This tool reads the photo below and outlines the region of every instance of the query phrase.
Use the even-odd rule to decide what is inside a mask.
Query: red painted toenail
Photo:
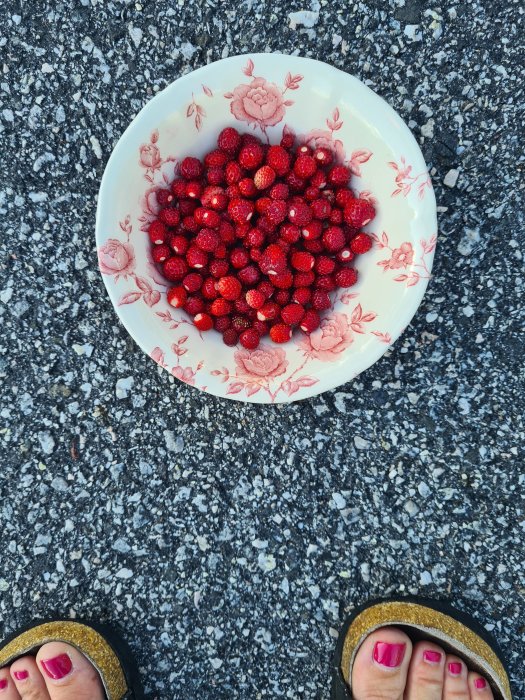
[[[476,688],[481,690],[486,688],[487,687],[487,683],[485,679],[483,678],[478,678],[474,681],[474,685]]]
[[[62,654],[58,656],[47,660],[42,660],[41,664],[45,672],[51,679],[58,680],[63,678],[71,672],[73,666],[70,657],[66,654]]]
[[[16,680],[21,681],[26,680],[29,676],[29,675],[28,671],[24,670],[20,671],[15,671],[13,674]]]
[[[394,644],[382,642],[377,642],[375,645],[373,655],[374,660],[379,664],[387,667],[394,668],[400,666],[404,656],[406,645],[404,644]]]
[[[7,679],[0,679],[0,691],[5,690],[7,687],[8,683]]]
[[[461,674],[462,670],[462,664],[459,662],[452,662],[448,664],[448,668],[451,675],[455,675],[456,676]]]
[[[423,656],[424,660],[429,663],[436,663],[436,664],[440,663],[442,657],[442,653],[432,650],[425,650]]]

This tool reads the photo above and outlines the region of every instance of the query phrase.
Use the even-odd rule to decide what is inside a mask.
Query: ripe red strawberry
[[[237,269],[244,268],[250,262],[250,258],[248,253],[245,248],[236,248],[230,252],[230,262],[233,267]]]
[[[306,312],[302,320],[301,319],[300,327],[305,333],[309,334],[314,331],[319,327],[320,323],[320,317],[318,313],[312,309],[306,310]]]
[[[256,247],[252,247],[250,250],[250,259],[254,262],[259,263],[259,262],[262,257],[262,251],[260,248]]]
[[[231,302],[223,298],[218,298],[213,300],[210,306],[210,313],[215,316],[226,316],[230,314],[232,310],[232,306]]]
[[[316,289],[313,293],[311,301],[313,308],[317,310],[326,310],[331,308],[331,301],[329,296],[326,291]]]
[[[303,244],[305,249],[309,252],[315,255],[320,253],[324,251],[324,246],[320,238],[313,240],[305,240]]]
[[[180,255],[184,255],[187,251],[189,246],[189,242],[187,238],[180,234],[175,234],[169,237],[169,245],[175,254]]]
[[[292,335],[292,329],[289,325],[282,323],[277,323],[270,328],[270,337],[274,343],[279,343],[277,344],[285,343],[289,341]]]
[[[297,193],[303,191],[306,185],[306,181],[300,178],[292,171],[286,175],[285,181],[291,191]]]
[[[171,184],[171,191],[174,197],[178,199],[183,199],[186,195],[186,181],[182,179],[175,179]]]
[[[270,188],[269,194],[270,198],[276,200],[286,200],[289,195],[289,189],[287,185],[283,183],[277,183]]]
[[[231,184],[233,185],[229,185],[226,189],[226,193],[227,197],[231,200],[240,198],[241,194],[239,189],[238,184]]]
[[[250,328],[251,324],[250,320],[244,315],[239,314],[232,317],[232,325],[233,329],[240,333],[249,328]]]
[[[257,228],[251,228],[248,232],[245,238],[245,245],[252,247],[259,247],[264,243],[265,239],[265,233]]]
[[[159,212],[159,218],[162,222],[168,226],[173,227],[180,223],[180,214],[178,210],[170,207],[163,209]]]
[[[338,270],[335,274],[335,281],[338,287],[345,288],[351,287],[357,282],[358,276],[358,272],[353,268],[345,268]]]
[[[372,239],[365,233],[359,233],[350,241],[350,247],[351,251],[355,254],[362,254],[366,252],[371,249],[372,245]]]
[[[252,350],[258,347],[260,341],[260,337],[256,330],[249,328],[242,332],[239,337],[239,341],[243,347]]]
[[[230,157],[228,154],[218,149],[208,152],[204,158],[204,164],[207,168],[214,167],[224,167],[228,161]]]
[[[187,292],[191,294],[197,292],[201,287],[203,281],[202,276],[198,273],[188,273],[184,278],[182,283]]]
[[[170,190],[164,189],[159,189],[156,193],[156,198],[158,203],[162,208],[168,205],[172,202],[174,197]]]
[[[267,323],[256,318],[256,319],[252,321],[252,328],[258,333],[261,338],[267,335],[269,331],[269,326]]]
[[[272,200],[268,197],[258,197],[255,202],[255,209],[258,214],[264,214],[272,202]]]
[[[233,156],[237,154],[241,146],[242,140],[241,136],[235,128],[231,127],[227,127],[220,132],[217,140],[217,144],[220,149],[228,154]]]
[[[201,331],[205,331],[210,330],[213,326],[213,319],[209,314],[205,313],[199,313],[194,316],[193,322],[195,326]]]
[[[206,171],[205,175],[206,179],[210,186],[217,186],[222,185],[225,181],[225,172],[223,168],[219,167],[211,167]]]
[[[176,308],[184,307],[187,299],[187,294],[186,289],[182,286],[177,286],[169,289],[167,293],[167,300],[170,305]]]
[[[168,245],[162,244],[161,245],[157,245],[153,247],[152,252],[152,258],[155,263],[161,263],[168,259],[171,255],[171,251]]]
[[[244,223],[249,221],[253,215],[254,211],[254,205],[252,201],[239,198],[237,199],[232,199],[228,206],[228,212],[234,222],[240,223]]]
[[[218,230],[221,239],[223,243],[227,245],[227,244],[231,243],[235,240],[236,236],[235,230],[231,223],[224,220],[222,220]]]
[[[213,300],[219,296],[216,286],[216,280],[212,277],[207,277],[203,282],[201,289],[201,293],[204,298],[209,300]]]
[[[217,284],[217,288],[219,292],[225,299],[232,300],[239,298],[242,290],[241,284],[237,278],[231,275],[219,279]]]
[[[253,134],[251,133],[245,133],[241,135],[242,144],[241,142],[242,147],[249,145],[255,144],[256,145],[261,145],[261,140]]]
[[[202,250],[196,246],[191,245],[186,254],[186,259],[189,266],[196,269],[204,268],[208,261],[208,257],[206,253]]]
[[[259,262],[259,266],[262,272],[269,275],[274,276],[286,269],[286,255],[280,246],[276,244],[270,244],[265,250]]]
[[[333,224],[338,225],[342,224],[344,219],[343,212],[341,209],[333,208],[330,213],[329,221]]]
[[[291,264],[294,269],[302,272],[306,272],[310,270],[314,267],[315,261],[314,257],[311,253],[299,251],[293,253],[291,257]]]
[[[337,260],[342,263],[349,262],[354,258],[354,254],[349,246],[344,246],[337,254]]]
[[[242,284],[248,286],[252,286],[258,283],[260,277],[260,273],[258,269],[254,265],[250,264],[240,270],[237,275]]]
[[[203,206],[208,207],[216,211],[222,211],[226,209],[229,200],[223,188],[217,186],[213,187],[211,186],[205,189],[214,191],[206,195],[206,190],[201,199]]]
[[[222,333],[231,327],[231,320],[229,316],[219,316],[214,319],[214,327],[218,332]]]
[[[344,246],[346,241],[344,233],[341,227],[335,226],[330,226],[323,233],[322,239],[325,249],[330,252],[336,252]]]
[[[305,309],[301,304],[297,303],[293,303],[285,305],[281,312],[281,317],[285,324],[292,326],[296,325],[300,322],[303,317],[305,313]]]
[[[235,311],[242,315],[248,316],[252,313],[253,309],[247,302],[244,296],[242,296],[237,299],[234,302]]]
[[[336,190],[335,199],[337,206],[343,209],[347,206],[347,204],[353,200],[354,196],[351,190],[346,187],[341,187]]]
[[[183,178],[187,180],[197,180],[202,177],[204,170],[203,166],[200,160],[196,158],[192,157],[185,157],[180,164],[180,172]]]
[[[220,242],[220,238],[218,233],[212,229],[206,228],[202,228],[197,235],[195,240],[196,245],[202,250],[206,252],[211,252],[215,251]]]
[[[299,177],[303,179],[308,179],[313,176],[317,169],[316,162],[312,156],[304,154],[298,156],[294,164],[294,173]]]
[[[257,319],[261,321],[273,320],[279,316],[280,312],[280,306],[276,302],[268,301],[257,311]]]
[[[294,135],[292,133],[288,132],[283,134],[280,144],[282,148],[289,149],[293,147],[295,139]]]
[[[257,289],[263,293],[267,299],[271,298],[275,291],[273,284],[268,280],[263,280],[258,284]]]
[[[235,227],[235,230],[236,238],[243,240],[244,240],[248,233],[251,228],[251,226],[248,222],[244,222],[242,223],[237,223]]]
[[[310,289],[306,287],[297,287],[293,292],[291,297],[291,301],[304,306],[310,302],[312,293]]]
[[[286,289],[290,288],[293,284],[293,274],[290,270],[286,269],[285,271],[272,276],[271,279],[274,286],[280,289]]]
[[[288,217],[290,222],[302,227],[309,223],[312,219],[312,211],[309,205],[303,201],[299,201],[291,204],[288,210]]]
[[[307,272],[299,272],[294,275],[293,283],[294,287],[311,287],[313,284],[315,279],[315,275],[313,271]]]
[[[191,316],[193,316],[204,311],[205,305],[201,297],[195,296],[188,296],[187,300],[183,308]]]
[[[149,227],[148,232],[149,237],[152,244],[159,245],[165,242],[167,238],[168,232],[166,226],[163,222],[156,220],[151,223]]]
[[[346,222],[351,226],[355,228],[360,228],[370,222],[375,216],[375,210],[372,204],[368,200],[362,199],[353,199],[347,203],[344,209],[344,217]]]
[[[344,166],[340,165],[335,165],[329,170],[327,179],[330,184],[338,186],[346,186],[350,178],[350,170]]]
[[[327,183],[327,176],[323,170],[317,170],[311,179],[310,185],[317,188],[321,190],[326,187]]]
[[[227,275],[229,271],[229,263],[225,260],[220,259],[212,260],[209,266],[209,271],[213,278],[218,279]]]
[[[225,177],[227,185],[233,185],[239,182],[244,176],[244,172],[240,166],[236,161],[232,161],[227,164],[225,168]]]
[[[276,226],[281,223],[285,220],[288,213],[288,206],[284,200],[276,200],[271,202],[268,206],[265,211],[265,216],[269,219],[272,224]]]
[[[182,222],[182,227],[183,229],[192,233],[196,233],[199,229],[201,225],[195,220],[194,216],[190,215],[191,216],[185,216]]]
[[[196,199],[200,198],[202,191],[202,184],[198,181],[189,181],[186,185],[186,197],[192,199]]]
[[[266,189],[272,185],[275,180],[276,174],[274,170],[268,165],[264,165],[258,169],[254,176],[254,181],[255,187],[259,190]]]
[[[264,151],[261,145],[255,143],[250,144],[242,147],[239,153],[238,160],[240,166],[248,170],[254,170],[263,162],[264,156]]]
[[[304,225],[301,232],[303,237],[308,241],[312,241],[318,239],[321,235],[323,230],[322,223],[318,220],[312,220],[312,221]]]
[[[223,332],[223,342],[228,346],[232,347],[236,345],[238,341],[238,333],[234,328],[229,328]]]
[[[321,192],[319,188],[310,186],[305,189],[304,196],[305,200],[310,203],[320,198]]]
[[[183,257],[171,257],[163,263],[162,270],[165,277],[171,281],[178,281],[182,280],[188,271],[188,266]]]
[[[274,300],[281,308],[286,305],[290,302],[290,292],[286,289],[279,289],[274,296]]]
[[[329,218],[332,210],[330,203],[323,197],[315,200],[310,204],[313,216],[317,219],[324,220]]]
[[[326,275],[322,275],[317,277],[315,284],[316,288],[328,292],[333,291],[337,286],[335,281],[333,275],[328,274]]]
[[[228,251],[226,245],[221,242],[217,247],[214,252],[214,254],[215,258],[220,259],[224,259],[227,257]]]
[[[257,194],[257,188],[253,179],[251,178],[242,178],[238,183],[239,191],[242,197],[250,198]]]
[[[278,176],[284,176],[290,171],[290,154],[281,146],[270,146],[266,155],[266,164],[271,167]]]
[[[219,228],[222,219],[218,213],[214,210],[203,207],[200,207],[195,210],[194,217],[197,222],[203,226],[214,228]]]
[[[316,260],[315,265],[315,270],[318,275],[328,275],[332,273],[335,269],[336,265],[334,259],[324,255],[320,255]]]
[[[313,154],[313,157],[320,165],[325,166],[330,165],[333,161],[333,154],[331,150],[325,147],[316,148]]]
[[[266,299],[265,295],[260,291],[255,289],[251,289],[245,294],[246,301],[250,307],[256,309],[260,309],[265,303]]]

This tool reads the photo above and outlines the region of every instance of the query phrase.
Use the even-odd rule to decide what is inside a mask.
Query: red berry
[[[327,292],[322,290],[316,290],[313,292],[311,302],[314,309],[319,310],[326,310],[331,308],[331,301],[329,296]]]
[[[268,334],[269,328],[268,324],[267,323],[256,318],[252,323],[252,328],[258,333],[261,338]]]
[[[213,278],[218,279],[227,275],[229,270],[229,264],[226,260],[220,259],[212,260],[209,266],[209,271]]]
[[[241,296],[234,301],[235,310],[239,313],[243,315],[250,315],[254,311],[250,305],[247,302],[245,298]]]
[[[288,132],[283,134],[280,144],[283,148],[287,149],[291,149],[293,147],[295,139],[294,135],[292,133]]]
[[[182,222],[183,229],[192,233],[196,233],[199,229],[200,225],[193,216],[185,216]]]
[[[165,207],[173,201],[173,195],[170,190],[164,189],[159,189],[156,193],[156,198],[158,203],[161,207]]]
[[[310,302],[311,296],[311,290],[306,287],[299,287],[294,290],[292,294],[291,301],[300,304],[304,306]]]
[[[337,206],[344,209],[348,203],[354,199],[352,191],[346,187],[341,187],[336,190],[335,201]]]
[[[312,151],[310,147],[305,144],[302,144],[297,150],[298,153],[304,155],[311,155]]]
[[[342,224],[344,219],[342,210],[338,209],[332,209],[330,213],[330,215],[329,219],[330,223],[338,225]]]
[[[266,155],[266,162],[278,176],[283,176],[289,172],[290,168],[290,154],[281,146],[270,146]]]
[[[318,313],[312,309],[307,310],[300,323],[300,327],[304,332],[309,334],[318,328],[320,324],[320,317]]]
[[[183,308],[190,316],[194,316],[195,314],[200,313],[204,311],[205,305],[201,297],[195,296],[188,296],[186,303]]]
[[[213,319],[209,314],[205,313],[199,313],[194,316],[193,322],[195,326],[201,331],[205,331],[210,330],[213,326]]]
[[[239,189],[238,184],[230,184],[226,189],[226,193],[227,197],[231,200],[233,199],[240,198],[241,194]]]
[[[294,173],[299,177],[303,179],[308,179],[313,176],[317,169],[316,162],[312,156],[308,155],[299,155],[296,160],[294,166]]]
[[[210,167],[206,172],[206,178],[209,185],[214,186],[222,185],[225,181],[225,173],[223,168],[219,167]]]
[[[193,268],[200,269],[206,266],[208,261],[208,257],[206,253],[202,250],[196,246],[191,245],[186,254],[186,259],[189,266]]]
[[[237,162],[233,161],[228,163],[225,168],[225,177],[227,185],[233,185],[239,182],[242,178],[244,174],[242,169]]]
[[[219,244],[220,240],[219,234],[215,231],[211,229],[207,228],[202,228],[197,235],[195,239],[195,243],[200,249],[206,252],[214,252]]]
[[[193,199],[196,199],[200,197],[202,192],[202,187],[200,181],[189,181],[186,186],[186,197]]]
[[[235,128],[231,127],[227,127],[221,131],[218,137],[217,142],[218,147],[229,155],[236,155],[240,148],[242,141],[241,136]]]
[[[250,220],[254,212],[254,205],[252,201],[244,199],[238,198],[231,200],[228,206],[228,212],[234,222],[241,223],[245,223]]]
[[[323,230],[322,223],[318,220],[312,220],[312,221],[303,226],[301,232],[304,238],[308,241],[314,240],[318,239],[321,235]]]
[[[285,241],[292,244],[297,242],[301,236],[301,232],[298,226],[294,224],[288,223],[284,223],[280,228],[280,237]]]
[[[265,233],[261,230],[257,228],[251,228],[246,236],[245,240],[245,244],[251,247],[257,247],[261,246],[264,242],[265,238]]]
[[[259,267],[263,273],[274,276],[286,269],[286,255],[280,246],[271,243],[265,250],[259,262]]]
[[[157,244],[159,245],[165,242],[167,237],[167,229],[164,223],[158,220],[151,223],[149,227],[148,232],[149,237],[152,244]]]
[[[322,241],[319,238],[314,240],[305,240],[303,244],[305,249],[309,252],[315,254],[313,255],[323,252],[324,248]]]
[[[257,312],[257,319],[261,321],[273,320],[273,319],[277,318],[280,313],[280,307],[277,303],[269,301],[265,303]]]
[[[350,248],[350,247],[346,246],[339,251],[338,250],[337,257],[336,255],[338,261],[343,263],[348,262],[349,262],[354,258],[354,254]]]
[[[230,314],[232,310],[231,302],[223,298],[217,298],[211,303],[210,308],[210,313],[215,316],[225,316]]]
[[[240,194],[244,197],[249,198],[255,196],[257,193],[257,189],[253,179],[251,178],[244,178],[239,181],[238,186]]]
[[[168,208],[162,209],[159,213],[159,219],[167,225],[172,227],[177,225],[180,221],[180,214],[178,210],[173,208]]]
[[[222,220],[218,230],[219,230],[219,234],[221,239],[224,244],[228,244],[233,242],[235,240],[236,236],[234,227],[228,221]]]
[[[255,309],[259,309],[265,304],[266,299],[265,295],[261,291],[254,289],[247,291],[245,297],[247,302],[250,307]]]
[[[205,166],[209,168],[212,167],[220,167],[225,166],[229,159],[229,154],[217,149],[210,152],[205,156],[204,161]]]
[[[197,208],[198,206],[198,202],[194,200],[188,199],[184,199],[179,201],[178,206],[181,217],[192,216]]]
[[[318,219],[324,220],[329,218],[332,210],[330,203],[324,198],[320,199],[317,199],[310,204],[313,216]]]
[[[169,239],[169,244],[174,253],[178,255],[184,255],[187,251],[189,246],[189,242],[187,238],[180,234],[174,234]]]
[[[163,263],[163,267],[162,268],[164,276],[171,281],[179,281],[183,279],[188,270],[188,266],[183,257],[171,257]]]
[[[344,166],[340,165],[335,165],[329,170],[328,175],[328,183],[338,186],[346,186],[350,178],[350,170]]]
[[[209,187],[208,190],[215,190],[206,197],[203,195],[201,199],[203,205],[211,208],[216,211],[221,211],[225,210],[228,204],[228,198],[224,191],[221,187]]]
[[[290,292],[285,289],[281,289],[276,292],[274,298],[275,302],[281,307],[287,305],[290,301]]]
[[[184,278],[182,283],[187,292],[191,294],[198,291],[201,287],[202,283],[202,276],[197,273],[188,273]]]
[[[345,268],[338,270],[335,274],[335,281],[338,287],[347,288],[353,286],[357,282],[358,274],[357,270],[353,268]]]
[[[152,258],[155,263],[161,263],[168,259],[171,255],[171,251],[168,245],[163,244],[161,245],[156,245],[152,250]]]
[[[214,321],[214,327],[217,331],[222,333],[231,327],[231,320],[229,316],[217,316]]]
[[[258,284],[257,289],[263,293],[268,300],[275,293],[275,289],[272,283],[268,280],[264,280]]]
[[[304,197],[308,202],[312,202],[315,200],[319,199],[321,193],[318,187],[309,186],[311,187],[307,187],[304,193]],[[315,217],[315,212],[314,215]]]
[[[266,189],[272,185],[275,180],[276,174],[274,170],[268,165],[264,165],[258,169],[254,176],[254,181],[255,187],[259,190]]]
[[[315,261],[314,256],[307,252],[298,251],[293,253],[291,257],[291,264],[294,269],[302,272],[306,272],[310,270],[314,267]]]
[[[219,228],[221,221],[221,217],[216,211],[202,207],[200,207],[195,210],[194,217],[197,222],[203,226],[214,228]]]
[[[270,332],[270,337],[274,343],[285,343],[289,341],[292,335],[292,327],[283,323],[278,323],[271,327]]]
[[[176,308],[183,307],[186,302],[187,298],[187,294],[186,289],[182,286],[177,286],[169,289],[167,293],[167,300],[170,305]]]
[[[230,275],[222,278],[218,280],[217,287],[218,291],[224,298],[229,300],[233,300],[237,299],[240,295],[242,289],[241,284],[236,277]]]
[[[312,211],[309,205],[305,202],[296,202],[291,204],[288,210],[288,217],[291,223],[293,223],[301,227],[309,223],[312,219]]]
[[[284,200],[276,200],[271,202],[268,206],[265,211],[265,216],[269,219],[272,224],[277,225],[281,223],[285,220],[288,213],[288,206]]]
[[[235,230],[236,238],[243,239],[247,236],[248,233],[251,228],[251,226],[248,222],[244,222],[242,223],[237,223],[235,227]]]
[[[202,177],[204,169],[202,163],[197,158],[191,157],[185,157],[180,164],[180,172],[182,176],[187,180],[196,180]]]
[[[175,179],[171,184],[171,190],[173,194],[177,199],[183,199],[186,195],[186,184],[185,180],[181,179]]]
[[[296,325],[300,322],[303,317],[305,313],[305,309],[301,304],[297,303],[292,303],[285,306],[281,311],[281,317],[284,322],[285,323],[291,326]]]
[[[230,262],[233,267],[237,269],[244,268],[249,263],[250,259],[249,255],[245,248],[236,248],[230,252]]]
[[[365,233],[359,233],[350,241],[350,247],[351,251],[355,254],[362,254],[366,252],[371,249],[372,245],[372,239]]]
[[[344,209],[344,217],[346,222],[351,226],[355,228],[360,228],[370,222],[375,216],[375,210],[372,204],[368,200],[362,199],[353,199],[347,203]]]
[[[223,332],[223,341],[226,345],[231,347],[236,345],[238,341],[238,333],[234,328],[229,328]]]
[[[323,275],[317,277],[315,284],[316,288],[328,292],[333,291],[337,286],[333,276],[329,274]]]
[[[254,262],[259,262],[262,256],[262,252],[260,248],[254,247],[253,246],[250,250],[250,259]]]
[[[309,287],[313,284],[315,279],[315,275],[313,271],[307,272],[299,272],[294,275],[293,285],[296,287]]]
[[[327,182],[327,178],[325,173],[321,170],[317,170],[317,171],[313,176],[310,181],[310,185],[315,187],[321,190],[326,186]]]
[[[242,269],[238,273],[238,277],[242,284],[249,286],[253,286],[259,281],[260,277],[260,273],[258,269],[253,265],[248,265]]]
[[[216,280],[212,277],[207,277],[204,281],[201,288],[201,293],[204,298],[210,300],[217,298],[219,294],[216,287]]]
[[[335,261],[331,258],[324,255],[320,255],[317,259],[315,263],[315,270],[318,275],[327,275],[331,274],[334,270],[336,266]]]
[[[236,315],[232,317],[232,325],[233,329],[240,333],[247,329],[251,326],[250,320],[246,316],[240,315]]]
[[[322,240],[326,250],[330,252],[336,252],[342,248],[345,244],[346,240],[344,233],[341,227],[335,226],[330,226],[323,232]]]
[[[226,245],[221,242],[217,247],[214,252],[214,254],[215,258],[220,259],[224,259],[227,257],[228,251]]]
[[[242,147],[239,153],[238,160],[240,166],[248,170],[252,170],[258,167],[262,162],[264,158],[264,151],[261,145],[257,143],[251,143],[253,144],[246,145]]]
[[[272,282],[274,286],[280,289],[286,289],[290,288],[293,284],[293,274],[289,269],[272,276]]]
[[[249,328],[241,333],[239,337],[239,341],[243,347],[253,350],[258,346],[260,341],[260,337],[256,330]]]
[[[285,179],[286,183],[291,191],[296,193],[301,192],[304,190],[306,184],[303,179],[298,177],[294,172],[289,172]]]
[[[289,195],[289,189],[287,185],[283,183],[276,183],[270,190],[269,195],[271,199],[278,200],[286,200]]]
[[[333,161],[333,154],[331,150],[325,147],[316,148],[313,154],[313,157],[320,165],[325,166],[330,165]]]

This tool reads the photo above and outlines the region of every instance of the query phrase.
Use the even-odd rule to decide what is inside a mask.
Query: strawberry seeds
[[[251,134],[242,134],[229,126],[219,133],[217,148],[206,155],[202,161],[193,157],[183,158],[170,189],[159,189],[156,194],[160,209],[148,232],[152,248],[152,258],[172,285],[167,294],[168,303],[185,311],[200,331],[218,330],[227,346],[243,345],[246,349],[255,349],[263,337],[268,336],[275,343],[288,343],[296,327],[309,334],[319,327],[323,312],[331,308],[330,291],[355,285],[359,274],[351,265],[356,256],[367,252],[372,247],[372,239],[360,229],[375,217],[375,210],[368,200],[356,198],[350,188],[350,170],[343,165],[335,163],[332,151],[327,148],[294,147],[294,140],[286,133],[279,145],[266,146]]]

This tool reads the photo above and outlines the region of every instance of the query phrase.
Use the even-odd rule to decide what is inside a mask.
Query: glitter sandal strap
[[[333,661],[332,676],[332,700],[351,700],[351,673],[356,654],[364,639],[372,632],[384,626],[400,627],[414,641],[421,639],[431,639],[445,648],[446,652],[458,654],[472,670],[476,670],[487,678],[491,685],[495,700],[512,700],[510,684],[502,653],[495,641],[475,619],[444,602],[413,598],[400,598],[380,601],[373,601],[356,609],[347,620],[340,634]]]
[[[74,647],[90,661],[99,673],[108,700],[143,700],[144,696],[140,678],[129,647],[120,635],[111,627],[97,623],[77,620],[54,619],[36,622],[14,633],[0,644],[0,668],[12,663],[18,657],[36,652],[41,646],[49,642],[64,642]]]

